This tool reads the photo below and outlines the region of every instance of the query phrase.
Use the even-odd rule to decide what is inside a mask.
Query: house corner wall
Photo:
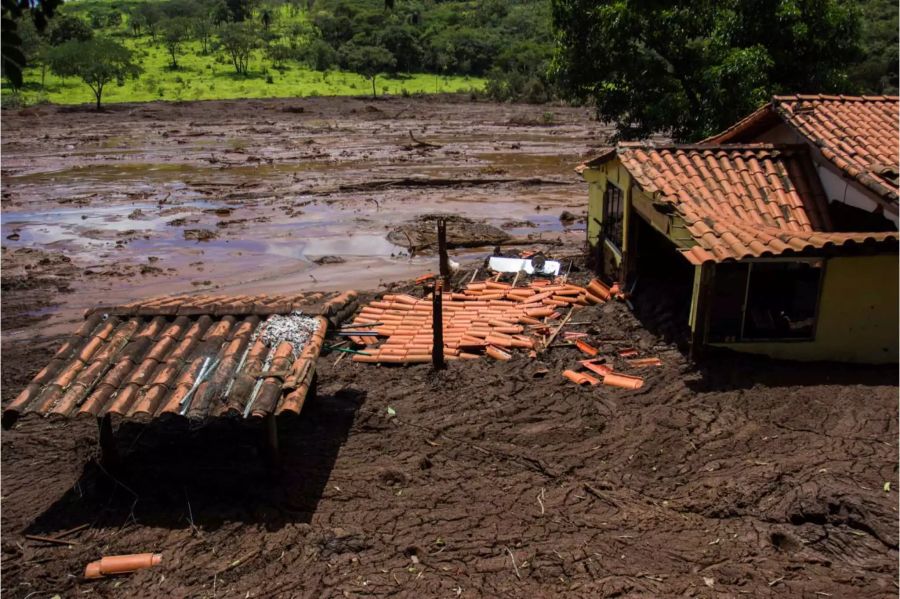
[[[900,322],[898,315],[898,272],[900,261],[897,254],[834,257],[827,260],[821,294],[815,340],[810,341],[749,342],[710,345],[744,352],[762,354],[781,359],[808,361],[822,360],[874,364],[896,364],[900,358],[898,343],[898,329]]]

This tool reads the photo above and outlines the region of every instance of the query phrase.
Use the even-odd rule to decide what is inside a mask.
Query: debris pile
[[[610,386],[628,389],[637,389],[642,387],[644,383],[643,378],[637,376],[616,372],[607,362],[606,358],[599,355],[600,351],[582,339],[583,333],[568,333],[563,336],[574,340],[574,346],[590,358],[578,362],[579,366],[601,377],[600,379],[585,373],[572,370],[565,370],[562,376],[578,385],[590,384],[592,387],[601,383]],[[639,368],[663,365],[658,357],[634,358],[640,352],[633,348],[622,348],[617,353],[619,357],[624,359],[628,367]]]
[[[528,349],[535,355],[555,337],[550,330],[553,322],[562,318],[565,311],[570,313],[579,307],[603,303],[613,297],[612,290],[595,279],[586,287],[567,283],[563,277],[554,280],[538,279],[520,287],[493,280],[469,283],[462,292],[444,293],[442,300],[444,352],[445,359],[473,359],[486,355],[499,360],[509,360],[514,349]],[[432,298],[417,298],[404,294],[388,294],[364,307],[353,322],[343,334],[365,350],[354,355],[353,360],[358,362],[403,364],[430,362],[433,356]]]
[[[276,314],[269,317],[266,321],[261,333],[263,341],[268,347],[273,348],[283,341],[291,344],[293,356],[295,359],[314,333],[318,330],[320,323],[317,318],[305,316],[298,310],[289,315]]]

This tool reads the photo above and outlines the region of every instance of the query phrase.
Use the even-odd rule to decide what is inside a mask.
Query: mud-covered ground
[[[578,319],[607,356],[628,371],[613,353],[625,343],[662,358],[663,367],[640,371],[648,383],[638,391],[577,388],[559,375],[579,358],[575,349],[553,348],[537,362],[521,356],[505,364],[486,359],[453,364],[436,376],[428,366],[391,368],[357,364],[333,354],[320,358],[320,393],[298,419],[279,423],[285,471],[278,479],[267,474],[260,452],[261,429],[223,421],[192,432],[179,423],[120,426],[117,438],[125,458],[116,482],[97,467],[94,422],[50,422],[28,417],[3,435],[3,589],[8,596],[195,597],[700,596],[894,597],[897,593],[897,391],[895,370],[821,365],[795,366],[759,360],[717,358],[698,370],[689,369],[677,349],[661,344],[620,304],[582,310]],[[163,566],[116,580],[86,583],[77,578],[85,564],[101,554],[162,551]],[[7,400],[52,353],[53,343],[23,346],[22,342],[3,345],[3,395]],[[25,540],[23,534],[51,535],[87,523],[89,528],[70,537],[79,544],[68,548]]]
[[[11,597],[507,597],[579,596],[584,597],[896,597],[898,590],[897,369],[818,364],[786,364],[745,357],[714,356],[695,369],[620,303],[582,309],[570,329],[586,331],[618,369],[647,377],[642,389],[577,388],[559,375],[581,358],[576,349],[554,347],[534,361],[521,354],[506,364],[487,359],[454,363],[437,375],[428,366],[384,367],[355,363],[335,352],[319,358],[319,394],[298,418],[279,422],[284,469],[276,477],[263,465],[260,429],[223,420],[192,431],[179,421],[141,425],[116,423],[123,468],[113,478],[96,464],[96,423],[89,421],[54,422],[28,416],[2,435],[2,592]],[[142,274],[85,276],[80,259],[44,246],[22,256],[18,295],[9,291],[4,267],[2,369],[2,397],[8,402],[49,359],[60,341],[48,334],[47,320],[22,320],[39,282],[53,302],[121,281],[134,294],[151,291],[130,281],[147,275],[165,290],[181,286],[182,271]],[[162,566],[116,579],[88,583],[79,578],[86,563],[102,555],[161,551]],[[519,112],[541,118],[544,108],[421,103],[416,114],[458,114],[459,121]],[[663,361],[660,368],[631,370],[615,353],[628,345]],[[25,534],[51,536],[83,524],[90,526],[71,535],[72,547],[25,540]],[[401,261],[398,277],[433,269],[433,256]],[[497,197],[547,193],[543,187],[495,185]],[[172,107],[213,123],[223,118],[205,104]],[[561,182],[554,206],[562,208],[569,193],[584,197],[583,186]],[[573,155],[588,149],[587,128],[571,143]],[[431,211],[446,191],[427,191],[424,213]],[[137,262],[95,264],[96,270],[141,267]],[[316,279],[345,262],[314,267]],[[415,196],[410,196],[407,222],[416,223]],[[501,221],[475,215],[475,219],[505,230]],[[386,176],[355,177],[357,187]],[[74,309],[66,298],[53,314]],[[3,150],[11,141],[4,127]],[[159,105],[132,109],[162,111]],[[230,218],[243,218],[240,206]]]
[[[572,168],[606,141],[609,129],[591,119],[589,110],[563,107],[474,103],[463,95],[420,99],[323,98],[111,105],[100,115],[88,107],[38,107],[2,114],[2,285],[5,333],[21,338],[65,332],[86,308],[101,302],[121,303],[155,294],[209,291],[249,293],[378,286],[382,282],[417,276],[431,265],[415,231],[425,214],[450,213],[469,219],[465,227],[454,229],[456,259],[494,248],[495,243],[541,245],[556,250],[584,243],[584,221],[559,221],[563,211],[583,215],[587,190]]]

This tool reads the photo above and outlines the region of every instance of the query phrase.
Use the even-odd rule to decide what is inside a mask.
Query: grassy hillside
[[[511,97],[527,93],[536,102],[550,97],[544,75],[552,51],[549,4],[546,0],[501,0],[397,1],[391,10],[380,0],[200,0],[191,2],[172,0],[72,0],[64,5],[45,32],[38,34],[28,22],[18,22],[29,49],[29,66],[25,72],[25,84],[15,99],[20,102],[85,103],[94,99],[89,88],[77,77],[59,78],[47,65],[46,54],[59,43],[64,19],[76,19],[95,37],[113,38],[132,50],[143,71],[139,78],[105,88],[103,102],[371,94],[372,81],[363,76],[353,53],[374,48],[389,52],[391,66],[380,69],[375,82],[377,93],[401,94],[491,91],[494,96]],[[248,73],[237,74],[221,41],[222,28],[237,18],[253,30],[258,42],[250,57]],[[190,28],[189,38],[179,44],[175,69],[165,43],[167,25],[182,20]],[[4,81],[4,101],[9,102],[11,90]],[[211,30],[204,40],[198,29]]]
[[[183,56],[178,57],[179,69],[169,68],[169,57],[165,49],[150,44],[147,36],[135,40],[125,39],[124,44],[138,51],[144,72],[137,80],[126,80],[122,86],[112,85],[104,90],[103,103],[163,100],[188,100],[372,94],[371,82],[360,75],[341,71],[316,71],[295,62],[276,69],[257,51],[251,59],[249,76],[237,75],[229,63],[216,54],[202,55],[196,42],[187,43]],[[394,75],[376,77],[378,93],[398,94],[461,92],[484,89],[485,79],[465,76],[444,76],[428,74]],[[59,78],[47,70],[42,88],[40,69],[27,69],[26,84],[21,93],[22,101],[27,104],[45,101],[62,104],[77,104],[94,102],[93,94],[83,82],[74,78]],[[9,92],[4,82],[4,95]]]

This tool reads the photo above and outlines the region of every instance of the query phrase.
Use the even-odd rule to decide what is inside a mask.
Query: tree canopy
[[[346,44],[341,51],[341,59],[348,69],[371,80],[373,93],[373,97],[377,96],[375,82],[377,74],[392,70],[396,63],[395,57],[387,50],[379,46],[359,46],[352,44]]]
[[[230,57],[237,74],[246,75],[249,69],[249,57],[258,44],[259,38],[250,23],[242,22],[227,23],[221,26],[219,34],[220,43]]]
[[[133,61],[131,51],[113,40],[105,38],[95,38],[87,41],[69,41],[50,50],[48,58],[51,70],[59,76],[68,77],[78,77],[90,87],[96,99],[96,108],[100,109],[103,90],[108,83],[115,81],[121,85],[127,77],[137,77],[141,70]]]
[[[162,39],[171,59],[171,66],[174,70],[178,68],[177,57],[181,50],[182,45],[190,39],[192,31],[192,23],[187,17],[176,17],[167,20],[162,23]]]
[[[24,17],[31,19],[37,31],[43,32],[62,0],[2,0],[0,7],[0,68],[3,74],[15,89],[21,87],[23,82],[23,73],[27,60],[26,55],[28,51],[23,48],[23,41],[17,30],[17,20]]]
[[[859,18],[854,6],[834,0],[553,0],[553,22],[558,31],[558,44],[552,73],[568,98],[593,103],[599,118],[616,123],[621,138],[640,138],[655,133],[669,134],[680,140],[696,140],[721,130],[761,105],[774,93],[821,93],[851,91],[847,68],[859,59]]]

